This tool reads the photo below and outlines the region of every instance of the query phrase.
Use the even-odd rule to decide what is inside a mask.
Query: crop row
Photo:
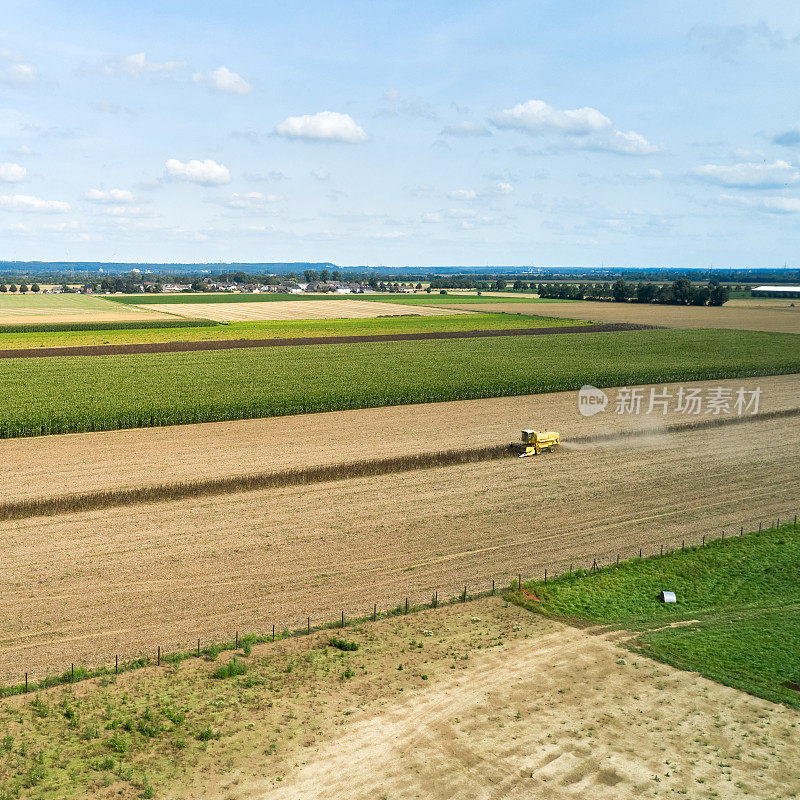
[[[507,396],[578,389],[584,383],[609,386],[740,377],[800,372],[800,349],[796,335],[723,330],[654,330],[616,333],[562,334],[556,337],[525,337],[305,346],[149,355],[23,359],[7,359],[0,366],[0,438],[239,419],[403,404]]]
[[[220,324],[214,321],[197,319],[166,319],[160,320],[139,320],[83,322],[6,324],[0,324],[0,334],[11,333],[30,333],[53,332],[88,331],[132,330],[145,329],[180,328],[211,327]],[[3,341],[0,337],[0,349]]]

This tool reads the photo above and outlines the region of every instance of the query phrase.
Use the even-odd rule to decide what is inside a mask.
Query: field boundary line
[[[118,489],[100,490],[49,497],[30,498],[0,502],[0,521],[16,520],[67,513],[77,513],[133,505],[279,488],[400,473],[416,470],[484,462],[518,456],[508,443],[474,448],[454,449],[264,472]],[[672,423],[657,429],[643,429],[565,438],[564,443],[590,444],[649,437],[662,433],[671,434],[697,431],[719,427],[800,416],[800,408],[792,408],[739,417],[706,419],[688,423]]]
[[[541,602],[535,594],[537,587],[548,585],[548,571],[545,567],[543,581],[530,577],[524,580],[522,571],[505,586],[498,586],[495,579],[491,579],[491,588],[474,588],[470,593],[468,584],[456,595],[440,600],[438,589],[434,589],[429,602],[409,603],[410,594],[395,607],[379,610],[376,602],[366,614],[346,614],[344,609],[332,619],[312,622],[311,616],[305,616],[305,625],[280,630],[273,623],[271,634],[267,631],[242,634],[237,630],[233,639],[219,642],[212,640],[208,646],[201,647],[201,636],[193,649],[169,651],[158,645],[147,654],[142,654],[131,660],[120,662],[117,654],[114,666],[86,667],[72,663],[69,669],[59,675],[49,675],[37,681],[29,680],[29,672],[24,672],[24,683],[0,685],[0,699],[97,678],[106,678],[142,668],[168,666],[175,668],[183,661],[194,658],[209,657],[214,661],[221,651],[236,651],[249,646],[308,636],[322,631],[343,630],[352,626],[465,603],[484,598],[498,596],[529,610],[573,625],[580,620],[553,614],[528,604]],[[570,564],[568,572],[563,566],[560,572],[551,572],[549,580],[581,580],[616,568],[637,558],[635,553],[622,561],[618,553],[616,560],[601,565],[595,557],[590,566],[575,568],[575,563]],[[745,534],[744,525],[740,526],[739,534],[729,533],[728,542],[759,535],[763,532],[783,530],[798,533],[797,513],[791,520],[791,512],[782,525],[779,517],[764,530],[760,521],[757,534],[754,528]],[[639,549],[638,560],[658,559],[680,554],[688,549],[685,538],[680,546],[646,554]],[[701,541],[687,544],[689,551],[703,549],[708,546],[725,546],[725,532],[724,528],[720,539],[704,534]],[[592,623],[580,626],[604,630],[619,629],[612,623]],[[301,617],[291,624],[297,626]],[[534,590],[533,597],[526,589]]]

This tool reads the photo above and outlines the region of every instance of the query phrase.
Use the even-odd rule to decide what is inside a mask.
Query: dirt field
[[[487,446],[518,440],[522,428],[543,426],[561,431],[566,438],[619,430],[658,428],[662,423],[686,421],[686,414],[614,414],[614,390],[607,390],[611,400],[606,412],[587,418],[577,412],[577,393],[571,392],[390,407],[253,420],[0,440],[0,460],[8,466],[3,481],[3,500],[7,500],[183,481],[218,477],[446,449]],[[686,383],[687,387],[763,388],[760,411],[772,411],[800,407],[800,374],[758,378]],[[668,385],[674,395],[678,384]]]
[[[402,316],[412,314],[419,316],[432,316],[471,313],[461,308],[417,306],[412,308],[396,304],[342,299],[298,302],[293,301],[217,303],[194,303],[167,305],[160,304],[154,305],[140,304],[140,308],[151,311],[164,311],[177,316],[206,319],[223,322],[239,321],[325,319],[346,318],[373,318],[385,316]]]
[[[0,324],[110,322],[156,319],[168,319],[169,317],[158,310],[144,310],[131,306],[125,306],[100,298],[81,294],[25,295],[0,295]]]
[[[299,487],[2,523],[0,532],[6,545],[0,573],[0,680],[64,668],[70,663],[108,661],[116,653],[127,656],[230,635],[234,632],[300,625],[309,613],[313,620],[329,620],[343,609],[349,614],[366,613],[375,601],[382,607],[429,599],[434,589],[453,597],[467,584],[471,590],[487,590],[493,578],[503,585],[519,572],[530,575],[562,570],[570,564],[648,551],[745,526],[798,511],[796,490],[800,477],[800,420],[796,417],[675,435],[640,438],[614,447],[564,447],[559,453],[521,461],[516,459]]]
[[[532,303],[465,304],[458,307],[476,311],[514,313],[524,315],[541,315],[559,318],[580,319],[595,322],[625,322],[677,328],[714,328],[752,330],[774,332],[800,333],[800,301],[792,308],[787,303],[779,306],[751,305],[753,301],[731,301],[721,308],[686,307],[582,301],[540,304]]]
[[[294,798],[337,800],[423,797],[462,800],[519,798],[625,800],[670,796],[742,798],[789,798],[798,790],[798,746],[795,734],[800,712],[761,700],[631,653],[622,646],[629,634],[574,629],[495,599],[489,598],[347,628],[342,637],[359,644],[359,651],[343,653],[326,646],[329,632],[256,646],[250,655],[237,654],[248,665],[247,682],[210,680],[210,673],[232,656],[224,652],[217,661],[190,659],[177,667],[152,667],[124,673],[114,682],[89,681],[39,692],[38,700],[54,711],[45,717],[35,714],[29,697],[16,696],[0,701],[0,724],[18,747],[45,754],[53,797],[140,798],[142,790],[98,769],[98,742],[85,742],[58,711],[79,704],[81,726],[96,725],[106,737],[107,721],[136,709],[176,706],[186,713],[177,736],[185,735],[180,750],[172,745],[174,733],[166,732],[136,747],[124,757],[135,776],[146,771],[158,797],[174,800],[244,800]],[[221,736],[201,744],[192,734],[208,725]],[[21,761],[5,749],[0,752],[0,767]]]
[[[800,713],[634,655],[614,642],[625,634],[600,636],[536,618],[527,620],[515,609],[487,599],[464,611],[454,608],[393,624],[406,632],[399,646],[429,627],[435,638],[460,652],[471,629],[464,668],[452,671],[437,653],[425,652],[425,663],[405,665],[431,674],[431,680],[398,692],[395,662],[403,655],[385,656],[381,669],[370,664],[370,683],[378,683],[383,695],[353,698],[354,688],[333,688],[324,696],[332,708],[312,713],[314,701],[301,696],[293,701],[292,712],[307,721],[307,730],[321,726],[321,736],[300,738],[270,757],[255,754],[241,766],[208,768],[188,792],[176,792],[172,796],[226,800],[313,798],[344,800],[421,797],[454,800],[536,798],[559,800],[569,798],[655,798],[676,794],[696,798],[772,798],[793,796],[800,786],[796,765],[800,750],[793,732]],[[499,633],[511,638],[502,646],[476,650],[482,636],[484,647]],[[380,632],[391,640],[393,629],[382,623]],[[513,628],[524,628],[526,638],[514,638]]]

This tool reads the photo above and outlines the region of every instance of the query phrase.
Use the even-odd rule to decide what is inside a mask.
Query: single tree
[[[623,278],[618,278],[613,284],[611,288],[611,295],[614,302],[625,302],[627,295],[627,285]]]
[[[37,283],[33,283],[30,288],[32,292],[37,293],[40,291],[40,287]]]
[[[711,290],[708,300],[708,304],[711,306],[722,306],[729,298],[729,292],[727,287],[720,285]]]

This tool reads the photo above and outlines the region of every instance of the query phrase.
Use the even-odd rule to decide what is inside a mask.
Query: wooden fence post
[[[344,628],[345,624],[345,614],[344,610],[342,610],[341,615],[341,627]]]
[[[377,603],[375,603],[373,609],[373,622],[377,621],[376,620],[377,614]]]
[[[405,609],[404,613],[406,614],[408,613],[409,605],[408,597],[406,597],[405,602]]]
[[[25,692],[27,695],[28,691],[28,674],[26,671],[25,676]]]
[[[547,581],[547,570],[545,567],[544,574],[544,583],[546,587]]]
[[[465,584],[462,597],[462,602],[466,602],[467,596],[467,587]]]
[[[160,659],[161,651],[160,646],[158,646],[157,653],[157,666],[160,666]]]
[[[200,655],[200,638],[198,638],[197,643],[197,656],[199,659]]]
[[[495,593],[495,581],[493,578],[492,582],[492,586],[491,593],[493,597]]]
[[[272,628],[272,642],[276,641],[275,640],[275,626],[273,623]]]
[[[71,682],[74,682],[74,662],[71,666]]]
[[[118,674],[118,655],[115,655],[115,675]]]

